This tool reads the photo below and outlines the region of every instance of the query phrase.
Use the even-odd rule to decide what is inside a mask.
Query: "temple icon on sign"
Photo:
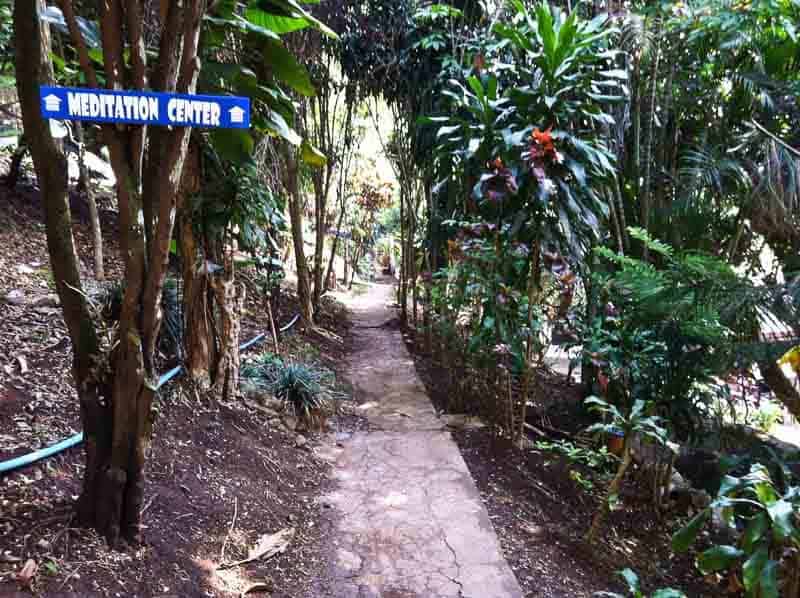
[[[244,123],[245,111],[241,108],[237,106],[229,110],[231,123],[240,124]]]
[[[44,99],[45,107],[46,111],[51,112],[60,112],[60,105],[62,101],[59,97],[53,94],[49,94]]]

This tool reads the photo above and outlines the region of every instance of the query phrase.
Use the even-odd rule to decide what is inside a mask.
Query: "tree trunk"
[[[800,393],[790,380],[784,373],[780,366],[773,360],[759,363],[759,368],[765,381],[778,400],[783,404],[796,419],[800,420]]]
[[[323,267],[325,240],[326,236],[325,225],[327,209],[327,190],[324,179],[325,173],[319,172],[313,176],[313,183],[315,202],[315,242],[313,266],[313,296],[312,303],[314,311],[319,309],[320,300],[323,292]]]
[[[8,174],[5,179],[5,183],[8,188],[13,189],[15,188],[20,178],[22,167],[22,162],[26,153],[28,152],[28,147],[27,140],[24,134],[19,137],[18,145],[12,155]]]
[[[325,277],[326,290],[328,287],[328,283],[330,280],[332,272],[334,276],[334,288],[336,287],[336,278],[334,270],[334,264],[339,242],[342,224],[343,224],[346,211],[346,200],[344,196],[342,196],[339,216],[336,229],[336,233],[333,239],[331,251]]]
[[[301,318],[306,326],[314,326],[314,317],[309,270],[305,254],[303,232],[302,198],[300,192],[298,179],[299,175],[299,167],[294,149],[286,145],[284,152],[286,170],[285,175],[285,185],[288,195],[288,202],[297,273],[297,291]]]
[[[640,194],[641,226],[644,230],[649,230],[652,208],[652,184],[651,177],[654,149],[654,138],[656,111],[656,100],[658,85],[658,76],[661,54],[661,47],[657,42],[651,77],[652,90],[651,94],[648,118],[647,140],[645,146],[646,153],[645,164],[645,169],[642,188]],[[649,257],[649,247],[644,243],[643,250],[643,260],[647,261]]]
[[[400,232],[401,262],[399,292],[399,300],[401,311],[401,323],[405,326],[408,320],[407,307],[407,253],[406,240],[407,234],[406,217],[406,182],[401,181],[400,214]]]
[[[192,211],[191,196],[202,188],[202,177],[199,146],[193,141],[190,145],[181,182],[181,186],[178,198],[179,224],[178,238],[182,265],[185,368],[188,377],[198,390],[205,391],[211,389],[213,365],[217,362],[217,356],[214,327],[214,294],[211,288],[207,259],[203,254],[200,241],[196,236],[191,217]]]
[[[98,421],[106,419],[110,410],[102,395],[107,395],[101,381],[97,379],[98,365],[102,363],[99,341],[88,302],[82,290],[67,193],[67,161],[62,149],[52,137],[48,123],[40,114],[39,86],[53,84],[53,74],[50,59],[50,39],[48,26],[38,18],[38,12],[44,8],[43,0],[17,0],[14,12],[16,76],[23,121],[44,205],[48,248],[54,278],[73,348],[73,373],[81,405],[81,414],[84,427],[87,466],[84,479],[84,488],[93,488],[97,468],[93,466],[98,460],[107,461],[107,451],[102,451],[100,447],[109,445],[111,427],[97,425]]]
[[[90,223],[93,241],[94,264],[95,270],[95,278],[100,281],[105,280],[104,267],[103,244],[102,232],[98,208],[94,192],[85,160],[85,141],[84,130],[81,122],[75,122],[76,137],[79,147],[78,165],[79,167],[79,181],[78,188],[79,192],[85,193],[90,215]]]
[[[157,385],[154,357],[161,320],[161,297],[167,272],[177,193],[189,139],[187,128],[160,129],[156,140],[148,138],[147,127],[104,127],[103,132],[118,183],[120,247],[125,263],[125,288],[117,337],[110,358],[110,381],[104,401],[81,399],[87,460],[83,491],[78,505],[80,523],[96,528],[114,549],[123,541],[138,541],[145,480],[145,463],[150,434],[151,407]],[[188,0],[184,4],[166,3],[158,65],[148,87],[158,91],[175,91],[189,95],[195,92],[199,70],[198,49],[205,0]],[[125,2],[100,3],[103,62],[107,87],[114,89],[123,84],[142,91],[146,85],[146,57],[143,38],[140,0]],[[100,86],[70,0],[62,0],[61,7],[83,70],[90,87]],[[143,214],[148,206],[154,221],[142,224]],[[17,11],[29,1],[18,0]],[[126,66],[126,50],[130,60],[130,70]],[[38,113],[38,89],[34,91]],[[86,393],[79,380],[79,393]]]
[[[244,307],[245,293],[244,286],[235,284],[233,257],[232,252],[226,260],[224,275],[213,277],[211,283],[219,313],[219,355],[214,371],[214,395],[219,400],[229,402],[236,398],[239,386],[240,352],[239,348],[241,325],[240,315]]]

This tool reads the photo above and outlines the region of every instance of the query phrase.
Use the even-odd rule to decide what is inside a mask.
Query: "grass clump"
[[[325,416],[335,410],[335,402],[344,398],[345,394],[337,389],[335,373],[313,362],[300,362],[285,359],[266,352],[241,367],[241,377],[254,387],[272,394],[299,418],[307,423],[321,422]]]

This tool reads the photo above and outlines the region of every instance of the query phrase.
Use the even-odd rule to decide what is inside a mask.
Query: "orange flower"
[[[492,169],[496,170],[500,170],[504,168],[503,160],[499,157],[497,157],[490,163],[489,167]]]
[[[539,145],[545,155],[552,155],[556,152],[551,133],[552,129],[552,126],[547,128],[544,132],[540,131],[538,127],[534,128],[532,135],[534,142]]]

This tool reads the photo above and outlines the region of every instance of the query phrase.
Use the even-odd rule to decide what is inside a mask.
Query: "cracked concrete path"
[[[501,552],[495,532],[460,451],[437,416],[405,346],[400,331],[384,325],[396,316],[386,305],[393,298],[391,285],[373,285],[369,293],[348,302],[354,314],[354,351],[348,360],[349,377],[365,407],[371,431],[358,433],[339,443],[333,454],[335,487],[325,500],[334,508],[330,511],[330,532],[327,539],[331,563],[317,595],[335,598],[522,598],[523,594]]]

